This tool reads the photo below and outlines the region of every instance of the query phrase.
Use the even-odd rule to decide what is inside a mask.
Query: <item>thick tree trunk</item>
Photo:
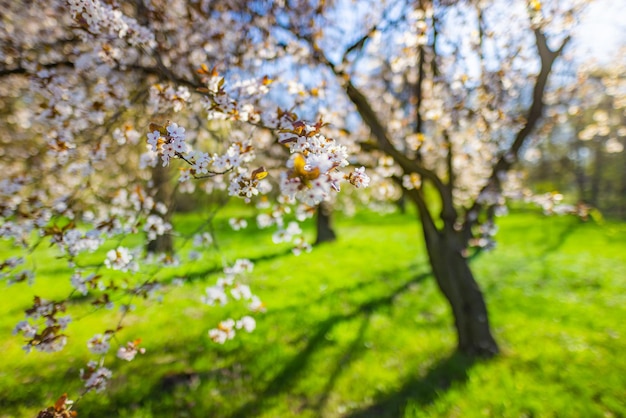
[[[336,235],[332,227],[332,218],[331,214],[332,212],[328,205],[322,202],[317,208],[316,225],[317,235],[315,245],[326,242],[331,242],[336,240]]]
[[[424,227],[427,250],[435,278],[439,287],[451,306],[458,338],[458,351],[470,356],[479,357],[492,357],[499,352],[498,345],[492,335],[489,323],[488,314],[483,295],[472,273],[467,259],[462,254],[462,242],[457,231],[429,231]]]

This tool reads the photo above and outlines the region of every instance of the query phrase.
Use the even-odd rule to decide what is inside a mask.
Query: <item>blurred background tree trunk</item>
[[[317,234],[315,242],[316,245],[322,243],[327,242],[331,242],[336,240],[336,235],[332,226],[332,210],[329,204],[323,202],[317,206],[316,226],[316,230]]]
[[[171,214],[173,210],[173,188],[170,181],[168,168],[162,166],[158,163],[152,170],[152,175],[153,183],[151,188],[153,197],[156,202],[160,202],[164,204],[168,207],[167,213],[163,215],[159,214],[167,222],[171,223]],[[148,242],[147,247],[147,252],[173,254],[173,239],[169,232],[159,236],[154,240]]]

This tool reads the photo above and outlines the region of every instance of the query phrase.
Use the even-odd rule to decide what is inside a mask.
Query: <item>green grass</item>
[[[503,354],[490,361],[474,362],[454,354],[455,338],[449,310],[430,276],[418,225],[411,214],[382,216],[366,213],[336,222],[339,240],[298,257],[285,254],[285,246],[274,246],[265,231],[230,232],[224,219],[218,219],[217,234],[222,252],[208,254],[203,262],[162,271],[162,277],[184,275],[193,278],[187,285],[169,292],[162,303],[139,304],[123,336],[142,338],[148,353],[131,363],[108,360],[115,375],[110,389],[102,395],[87,394],[77,406],[80,416],[169,417],[616,417],[626,416],[626,225],[608,222],[600,226],[568,217],[545,218],[532,212],[519,212],[500,220],[498,248],[475,259],[471,264],[485,292],[493,326]],[[90,359],[83,341],[112,322],[111,316],[88,314],[90,309],[77,302],[73,310],[87,315],[68,329],[74,341],[62,354],[23,354],[20,339],[9,335],[36,290],[49,297],[66,295],[70,284],[65,271],[46,255],[38,262],[43,274],[34,287],[2,285],[0,338],[0,417],[30,417],[65,391],[71,395],[79,391],[78,370]],[[267,313],[258,317],[258,329],[252,334],[243,334],[222,346],[212,343],[205,333],[234,308],[213,308],[200,304],[199,297],[205,287],[214,283],[222,259],[230,261],[247,254],[257,260],[250,284],[267,305]],[[176,221],[190,230],[200,215],[191,214]]]

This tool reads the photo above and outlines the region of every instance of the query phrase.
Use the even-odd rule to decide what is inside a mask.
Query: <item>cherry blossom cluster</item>
[[[203,65],[198,72],[203,77],[206,88],[198,89],[204,94],[203,103],[210,119],[227,120],[234,122],[244,122],[276,132],[278,143],[289,149],[291,155],[285,164],[285,168],[276,172],[276,181],[286,202],[301,202],[312,207],[330,198],[332,191],[340,191],[340,182],[347,180],[357,188],[368,186],[370,180],[363,167],[345,175],[340,170],[348,165],[346,148],[321,133],[322,122],[312,125],[299,120],[296,114],[279,109],[274,113],[256,111],[255,103],[259,96],[267,93],[271,80],[266,77],[260,80],[248,80],[237,83],[227,92],[225,79]],[[246,202],[273,189],[265,179],[269,173],[263,166],[253,167],[257,156],[255,139],[237,140],[230,144],[222,154],[194,150],[186,141],[186,130],[176,123],[168,122],[164,125],[151,124],[151,132],[147,135],[149,150],[142,158],[146,166],[155,166],[155,158],[159,157],[165,167],[174,157],[183,160],[188,166],[181,169],[179,181],[185,184],[191,180],[222,176],[226,179],[228,195],[243,198]],[[233,227],[239,229],[242,225],[234,222]]]
[[[215,72],[204,71],[207,75],[205,80],[207,87],[204,91],[206,95],[205,103],[210,118],[242,120],[241,113],[245,114],[245,120],[274,131],[277,133],[278,142],[288,148],[291,156],[286,165],[287,170],[280,174],[280,188],[283,195],[290,199],[300,201],[312,207],[329,197],[331,190],[339,191],[341,182],[347,178],[357,187],[368,186],[367,176],[362,168],[347,176],[338,170],[348,165],[346,147],[339,144],[334,140],[323,135],[321,131],[324,123],[309,124],[299,119],[295,113],[278,109],[275,113],[261,112],[255,109],[251,103],[233,99],[231,93],[227,92],[225,80]],[[264,78],[256,83],[248,81],[236,86],[236,90],[244,87],[247,96],[267,93],[271,80]],[[241,193],[235,185],[234,192]],[[247,190],[243,195],[249,199]],[[252,121],[250,115],[255,115]]]
[[[54,352],[59,351],[64,348],[67,342],[67,337],[63,332],[67,327],[71,320],[69,315],[60,316],[66,311],[66,305],[62,302],[47,301],[35,296],[32,307],[26,310],[26,319],[18,323],[13,331],[13,335],[20,334],[26,339],[26,345],[23,346],[24,351],[29,352],[33,349],[44,352]]]
[[[256,322],[252,316],[245,316],[238,320],[228,319],[220,322],[216,328],[209,330],[208,334],[212,341],[219,344],[224,344],[225,342],[234,338],[236,334],[235,330],[244,330],[251,333],[256,327]]]
[[[154,34],[148,29],[138,24],[136,20],[127,16],[119,9],[113,7],[110,3],[106,3],[99,0],[67,0],[72,17],[85,27],[89,34],[95,37],[111,36],[111,35],[126,39],[132,45],[140,45],[153,46],[155,43]]]
[[[116,333],[122,328],[119,326],[114,330],[107,330],[101,334],[96,334],[87,341],[87,348],[93,354],[100,356],[100,361],[90,360],[85,369],[80,369],[80,377],[84,382],[84,394],[91,391],[100,392],[106,389],[108,382],[113,375],[112,371],[104,365],[105,356],[110,351],[112,339],[116,338]],[[133,341],[129,341],[125,344],[120,344],[116,354],[116,358],[126,361],[132,361],[139,354],[143,354],[146,352],[145,348],[140,347],[141,339],[137,339]]]
[[[149,103],[153,112],[157,113],[160,112],[165,112],[171,109],[174,112],[180,112],[191,99],[191,94],[186,86],[180,86],[176,88],[170,85],[154,84],[156,85],[151,86],[150,91]]]
[[[315,208],[303,203],[299,203],[294,209],[284,198],[282,204],[270,205],[266,205],[264,201],[260,201],[257,207],[261,212],[256,217],[256,224],[259,229],[264,229],[272,227],[277,228],[272,235],[272,241],[276,244],[287,243],[292,245],[292,251],[294,255],[299,255],[304,252],[311,252],[312,248],[305,238],[299,223],[311,218],[315,215]]]
[[[127,315],[142,298],[152,301],[163,297],[170,283],[158,275],[162,268],[178,265],[183,256],[171,254],[145,255],[145,249],[130,247],[127,237],[139,235],[150,241],[174,233],[167,206],[173,202],[161,201],[153,173],[176,158],[183,163],[179,189],[189,191],[195,182],[208,193],[219,190],[248,202],[274,196],[282,172],[289,172],[290,182],[302,181],[296,196],[279,196],[273,212],[288,215],[292,198],[305,198],[306,189],[318,188],[306,202],[314,204],[330,196],[330,183],[337,191],[339,182],[346,179],[360,188],[368,183],[363,169],[344,175],[339,170],[347,166],[347,151],[322,134],[319,126],[305,125],[295,114],[279,110],[266,112],[267,104],[260,103],[273,81],[266,77],[245,79],[228,84],[212,69],[199,72],[207,91],[200,90],[201,100],[192,100],[191,86],[198,80],[188,71],[200,62],[222,62],[241,66],[230,52],[239,45],[246,24],[237,13],[214,13],[194,2],[145,2],[129,3],[105,0],[34,1],[32,7],[10,4],[0,36],[8,46],[0,52],[1,73],[9,75],[0,86],[7,111],[14,113],[1,123],[12,143],[3,141],[0,187],[0,236],[26,249],[23,256],[0,259],[0,278],[14,284],[31,283],[37,278],[38,249],[49,244],[68,268],[65,279],[71,286],[66,297],[49,300],[37,296],[25,312],[26,318],[15,326],[14,333],[25,340],[24,350],[59,351],[73,339],[68,327],[72,305],[66,302],[79,294],[95,311],[106,310],[107,318],[115,317],[115,325],[98,331],[80,344],[100,359],[89,363],[81,372],[86,391],[102,392],[113,373],[103,362],[114,350],[119,360],[129,361],[144,351],[137,341],[121,342],[118,332]],[[242,261],[225,270],[221,289],[230,301],[242,302],[252,313],[265,310],[262,302],[240,278],[249,267]],[[203,109],[208,120],[225,120],[233,130],[229,138],[211,150],[202,148],[205,126],[194,122]],[[210,338],[232,338],[234,330],[253,331],[256,322],[249,314],[234,320],[224,320]],[[311,247],[294,234],[302,232],[297,225],[281,221],[283,239],[290,239],[299,252]],[[301,139],[290,155],[304,158],[306,168],[298,169],[280,148],[292,149],[291,140],[282,141],[289,130]],[[197,234],[188,258],[195,261],[214,238],[208,233]],[[258,52],[265,59],[277,58],[279,49],[269,43]],[[69,408],[62,400],[50,411],[63,414]],[[257,58],[253,47],[240,58],[249,62]],[[271,146],[280,150],[277,159],[264,154]],[[148,149],[137,141],[148,130]],[[191,15],[187,25],[177,26],[176,22]],[[150,119],[160,121],[146,131]],[[164,122],[174,113],[178,122]],[[32,23],[19,26],[18,18]],[[272,140],[272,135],[281,135],[281,141]],[[297,46],[289,40],[290,51]],[[183,277],[170,284],[185,282]],[[247,124],[243,130],[235,124]]]
[[[23,282],[25,282],[32,286],[34,279],[34,272],[30,269],[23,267],[25,261],[23,257],[10,257],[0,263],[0,280],[7,279],[7,285]]]
[[[106,259],[104,261],[104,265],[108,268],[124,272],[131,271],[136,271],[138,267],[137,263],[133,261],[133,256],[127,248],[123,247],[118,247],[118,248],[108,251],[106,255]]]
[[[139,346],[141,339],[136,340],[127,342],[126,345],[119,347],[117,353],[117,357],[126,361],[131,361],[135,358],[137,354],[143,354],[146,352],[145,348]]]
[[[197,261],[201,259],[202,255],[200,250],[205,249],[212,245],[214,242],[212,234],[208,232],[203,232],[194,234],[192,238],[192,249],[188,253],[188,257],[189,261]]]
[[[225,276],[219,278],[214,286],[207,287],[205,291],[206,293],[201,299],[202,303],[212,306],[217,304],[224,305],[231,299],[245,303],[250,311],[256,313],[265,311],[265,306],[257,296],[253,294],[249,286],[245,284],[241,281],[241,276],[252,271],[253,267],[253,263],[245,259],[239,259],[231,266],[224,267],[224,272]],[[228,340],[234,339],[236,333],[235,330],[244,330],[251,333],[256,327],[256,322],[253,317],[246,315],[237,320],[229,319],[220,322],[217,327],[209,330],[209,337],[216,343],[223,344]]]
[[[25,238],[34,230],[43,230],[43,236],[57,247],[74,269],[69,278],[75,292],[94,298],[98,307],[127,309],[118,296],[126,294],[153,294],[161,285],[154,280],[126,283],[109,283],[100,276],[118,271],[130,275],[148,264],[139,251],[117,241],[126,235],[141,233],[151,240],[172,231],[172,227],[165,219],[166,209],[154,199],[146,187],[137,187],[126,180],[111,179],[110,188],[96,198],[107,201],[108,205],[85,200],[74,193],[86,184],[102,181],[97,171],[107,170],[117,158],[123,168],[122,150],[131,149],[138,137],[133,125],[121,125],[92,143],[85,143],[92,125],[109,126],[109,117],[130,104],[129,84],[118,75],[117,67],[142,64],[141,60],[134,61],[136,50],[124,48],[123,42],[150,48],[156,38],[135,20],[124,15],[114,1],[68,1],[72,15],[81,28],[77,32],[84,37],[101,41],[84,50],[73,62],[76,73],[51,69],[42,70],[32,79],[39,85],[42,105],[36,120],[51,128],[43,132],[49,155],[56,162],[47,166],[50,173],[67,165],[70,179],[47,189],[51,192],[37,200],[42,208],[27,222],[21,222],[16,216],[0,225],[8,236]],[[306,123],[291,111],[267,111],[257,99],[267,93],[272,81],[267,78],[250,79],[227,85],[224,79],[210,71],[205,82],[207,90],[202,99],[208,119],[242,123],[270,130],[277,139],[274,143],[290,151],[280,164],[268,165],[261,155],[264,146],[256,135],[232,139],[217,152],[209,152],[193,142],[190,125],[183,115],[174,123],[163,123],[149,134],[149,149],[140,162],[144,168],[170,164],[173,158],[185,162],[179,178],[184,188],[195,179],[216,179],[203,187],[215,189],[223,186],[229,195],[261,203],[263,197],[272,196],[270,183],[278,186],[281,194],[264,218],[259,217],[257,222],[277,226],[273,241],[294,243],[296,252],[311,249],[301,237],[301,229],[286,217],[293,216],[300,220],[313,213],[312,207],[331,198],[345,180],[358,188],[368,186],[370,180],[363,167],[344,173],[348,164],[348,148],[325,136],[323,123]],[[151,88],[147,106],[154,112],[180,112],[193,104],[188,89],[161,80]],[[28,188],[35,180],[11,176],[6,187],[11,190],[1,204],[10,203],[12,216],[18,213],[17,208],[31,197]],[[111,375],[100,363],[89,365],[83,374],[88,390],[99,390]],[[164,61],[176,75],[186,74],[180,69],[187,63],[180,57],[199,53],[182,43]],[[234,282],[222,289],[230,299],[245,301],[254,310],[262,308],[261,302],[251,297],[244,284],[236,287]],[[245,315],[239,320],[223,320],[216,337],[230,336],[236,329],[251,330],[255,322]],[[115,335],[105,331],[93,336],[87,347],[96,354],[104,356],[109,350]],[[104,247],[101,267],[94,268],[82,262],[81,256]],[[30,277],[23,265],[8,261],[4,271],[12,270],[15,282]],[[175,265],[178,259],[170,255],[153,256],[150,262],[159,265]],[[185,28],[166,28],[171,32],[162,38],[185,39]],[[263,58],[275,57],[278,50],[268,43],[260,48]],[[180,16],[180,3],[161,11],[164,16]],[[290,52],[304,56],[307,50],[290,41],[287,46]],[[136,350],[129,343],[119,348],[129,359]],[[214,42],[199,49],[224,48]],[[223,17],[231,25],[237,25],[237,19]],[[243,220],[237,220],[232,226],[243,227]],[[88,80],[88,87],[82,88],[80,79]],[[299,204],[294,211],[287,208],[294,203]],[[211,239],[202,237],[202,246]],[[192,6],[187,12],[197,13]],[[76,221],[66,224],[65,218]]]
[[[105,390],[109,380],[112,376],[112,372],[100,363],[94,361],[90,361],[85,368],[80,370],[80,377],[84,382],[84,387],[86,392],[94,391],[97,392],[101,392]]]

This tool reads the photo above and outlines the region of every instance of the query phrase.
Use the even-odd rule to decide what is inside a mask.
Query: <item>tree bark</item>
[[[483,295],[470,269],[468,259],[462,255],[462,241],[457,231],[429,231],[426,225],[424,231],[427,250],[433,272],[438,286],[446,298],[452,310],[458,341],[457,347],[459,352],[472,357],[492,357],[499,352],[498,346],[491,332],[486,305]]]
[[[317,208],[316,225],[317,235],[315,245],[320,244],[326,242],[331,242],[336,240],[336,235],[333,229],[332,224],[332,212],[329,206],[325,203],[321,203]]]
[[[443,227],[438,228],[428,207],[422,191],[414,189],[407,192],[407,196],[417,205],[418,215],[422,228],[429,260],[437,285],[451,307],[457,334],[457,350],[467,356],[489,358],[498,354],[499,348],[491,332],[485,300],[469,266],[469,261],[464,254],[467,244],[463,230],[455,230],[456,213],[453,206],[444,206],[440,217],[445,221]]]

